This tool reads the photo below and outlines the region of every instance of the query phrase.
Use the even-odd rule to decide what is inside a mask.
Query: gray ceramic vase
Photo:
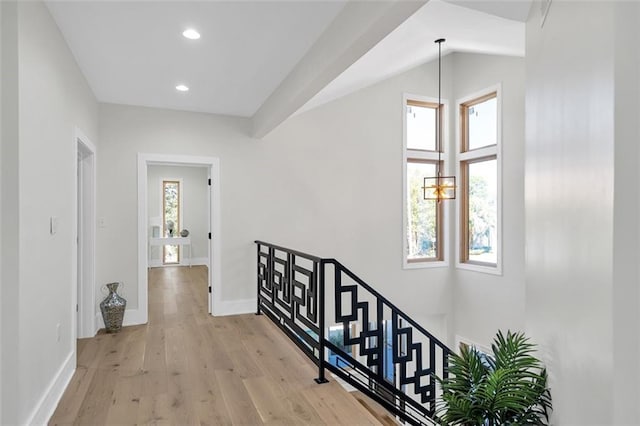
[[[123,319],[126,306],[126,300],[119,295],[117,293],[118,282],[106,284],[110,294],[100,303],[100,307],[106,330],[107,333],[114,333],[119,331],[122,327]]]

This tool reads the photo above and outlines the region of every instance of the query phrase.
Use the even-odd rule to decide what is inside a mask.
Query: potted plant
[[[514,333],[508,331],[506,336],[499,330],[492,346],[492,354],[486,354],[473,347],[462,346],[460,355],[453,354],[449,356],[448,379],[436,378],[442,389],[442,395],[436,413],[439,422],[444,425],[485,426],[508,425],[548,425],[548,418],[552,407],[550,391],[547,385],[547,373],[540,360],[532,355],[536,348],[523,333]]]

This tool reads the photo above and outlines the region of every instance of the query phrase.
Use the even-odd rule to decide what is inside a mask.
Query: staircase
[[[400,420],[415,425],[437,425],[435,418],[436,401],[439,391],[433,376],[447,377],[447,361],[450,349],[335,259],[326,259],[257,240],[257,314],[265,314],[318,366],[317,383],[325,383],[327,370],[377,402]]]

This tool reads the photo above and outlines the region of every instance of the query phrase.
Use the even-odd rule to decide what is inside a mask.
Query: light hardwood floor
[[[152,268],[149,275],[149,324],[140,326],[126,327],[118,334],[100,334],[94,338],[78,340],[78,363],[77,370],[50,421],[52,425],[72,424],[83,425],[158,424],[186,425],[233,424],[237,425],[284,424],[295,425],[310,424],[345,425],[389,423],[373,412],[347,392],[334,380],[320,386],[312,380],[318,375],[315,366],[265,316],[245,315],[213,318],[207,314],[207,268],[201,267],[180,267]]]

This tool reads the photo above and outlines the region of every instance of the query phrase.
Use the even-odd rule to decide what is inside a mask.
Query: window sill
[[[494,275],[502,276],[502,269],[499,265],[497,266],[486,265],[469,263],[457,263],[455,268],[466,270],[483,273]]]
[[[403,269],[407,270],[414,269],[422,269],[439,268],[448,267],[450,264],[446,261],[435,261],[413,262],[407,262],[405,259],[403,262]]]

